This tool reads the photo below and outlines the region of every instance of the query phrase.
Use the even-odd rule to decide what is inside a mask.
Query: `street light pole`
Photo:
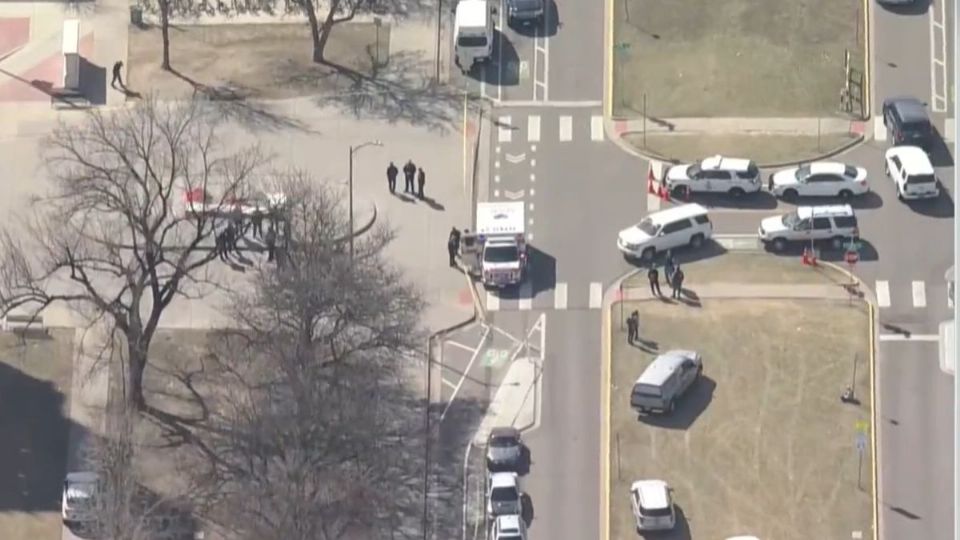
[[[383,146],[380,140],[366,142],[355,147],[351,145],[349,151],[348,187],[349,225],[349,255],[352,262],[354,255],[354,205],[353,198],[354,193],[353,184],[353,162],[354,154],[363,148],[369,146]]]

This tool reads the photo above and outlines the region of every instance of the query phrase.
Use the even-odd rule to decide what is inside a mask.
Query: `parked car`
[[[512,427],[497,427],[492,429],[487,440],[486,461],[488,470],[492,471],[509,470],[515,471],[519,468],[522,455],[523,447],[520,431]]]
[[[674,528],[676,523],[676,517],[674,505],[672,499],[672,490],[667,483],[661,480],[641,480],[633,482],[630,492],[631,504],[638,531],[670,530]]]
[[[899,200],[913,200],[940,197],[940,183],[936,176],[933,166],[928,156],[921,148],[914,146],[897,146],[887,150],[885,154],[885,174],[894,181]]]
[[[631,391],[630,404],[638,413],[659,412],[673,412],[676,402],[692,385],[702,373],[703,367],[701,355],[695,351],[685,350],[670,350],[656,357],[635,382]]]
[[[83,471],[67,473],[63,485],[61,505],[62,522],[70,528],[89,524],[97,519],[97,498],[99,494],[99,476],[96,472]]]
[[[519,478],[517,474],[512,472],[496,472],[488,475],[487,498],[487,513],[492,517],[507,515],[520,515],[522,511],[521,492],[519,486]]]
[[[929,116],[926,105],[914,97],[896,97],[886,99],[883,103],[882,108],[883,122],[887,129],[892,146],[908,145],[922,147],[926,152],[932,149],[935,138],[935,134]]]
[[[705,158],[693,164],[676,165],[669,168],[665,178],[666,187],[674,196],[681,197],[688,193],[724,193],[735,197],[758,192],[762,187],[759,168],[751,160],[725,157],[718,155]]]
[[[867,172],[865,168],[837,162],[829,162],[823,161],[806,164],[781,170],[770,175],[768,186],[769,191],[776,196],[789,200],[794,200],[799,197],[838,197],[847,200],[870,191],[867,182]]]
[[[545,11],[545,0],[505,0],[509,25],[537,25],[542,22]]]
[[[504,515],[498,516],[494,522],[492,534],[492,540],[526,540],[526,526],[521,516],[515,514],[513,515]]]
[[[840,249],[848,238],[854,238],[859,235],[857,215],[851,205],[830,205],[828,206],[800,206],[795,211],[779,216],[768,217],[762,220],[758,232],[760,240],[775,251],[783,251],[792,243],[799,242],[803,243],[829,241],[834,248]]]
[[[652,213],[639,223],[619,232],[617,243],[618,249],[629,259],[651,260],[660,252],[688,245],[696,249],[712,236],[712,225],[706,208],[696,203],[690,203]]]

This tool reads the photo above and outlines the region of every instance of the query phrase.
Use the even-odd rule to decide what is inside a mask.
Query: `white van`
[[[686,350],[671,350],[656,357],[635,382],[631,393],[630,406],[639,413],[656,412],[673,412],[675,405],[675,401],[684,394],[702,373],[702,358],[698,352]]]
[[[454,32],[455,46],[455,61],[464,73],[470,71],[476,63],[488,61],[492,54],[494,35],[494,26],[493,15],[495,11],[490,8],[486,0],[460,0],[456,7]]]
[[[708,210],[700,204],[690,203],[652,213],[639,223],[618,233],[617,248],[629,259],[639,258],[644,261],[650,261],[660,252],[688,245],[694,249],[698,248],[712,236],[712,224],[708,216]]]

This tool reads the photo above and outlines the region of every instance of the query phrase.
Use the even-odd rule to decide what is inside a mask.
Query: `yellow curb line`
[[[614,0],[604,0],[604,6],[605,23],[604,42],[605,68],[604,87],[604,116],[608,119],[612,119],[613,89],[613,43],[614,21],[613,13],[614,5]]]
[[[870,0],[863,0],[864,36],[864,87],[861,91],[865,97],[865,120],[872,120],[873,113],[872,108],[871,67],[870,42],[871,29],[870,31],[869,16],[871,5]]]
[[[600,540],[609,540],[609,530],[610,510],[609,498],[610,488],[610,434],[611,408],[610,384],[612,357],[611,343],[612,337],[611,312],[614,304],[605,302],[602,313],[601,336],[601,410],[602,414],[601,429],[601,458],[600,475],[601,479],[600,502]]]
[[[876,393],[875,389],[876,377],[875,373],[876,355],[876,336],[875,321],[876,317],[875,308],[872,303],[868,303],[869,311],[869,332],[870,336],[869,345],[870,402],[871,434],[871,447],[870,458],[871,462],[872,502],[872,514],[873,540],[879,540],[879,507],[878,484],[877,449],[877,411],[875,399]]]

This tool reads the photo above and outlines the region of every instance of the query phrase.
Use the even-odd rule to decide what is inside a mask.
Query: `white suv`
[[[488,475],[487,504],[487,514],[492,517],[506,515],[520,515],[522,511],[522,506],[518,475],[512,472],[499,472]]]
[[[759,239],[776,251],[783,251],[792,242],[830,241],[835,249],[843,246],[845,239],[858,236],[858,220],[851,205],[833,205],[831,206],[800,206],[793,212],[779,216],[769,217],[762,220],[758,231]]]
[[[660,252],[687,245],[697,249],[712,236],[712,225],[706,208],[698,204],[692,203],[674,207],[653,213],[639,223],[619,232],[617,244],[619,250],[629,259],[639,258],[644,261],[650,261]]]
[[[728,158],[717,155],[702,159],[697,163],[670,167],[667,172],[665,180],[666,186],[670,193],[679,197],[685,196],[686,192],[695,193],[724,193],[734,196],[741,196],[745,194],[759,192],[762,186],[759,169],[753,162],[747,159]]]
[[[526,540],[526,527],[521,515],[502,515],[497,517],[494,522],[493,529],[492,540]]]
[[[929,198],[937,198],[940,194],[940,186],[930,159],[921,148],[913,146],[896,146],[887,150],[885,154],[885,172],[894,181],[900,201]]]
[[[633,482],[631,489],[631,504],[638,531],[665,530],[674,529],[676,522],[676,517],[672,497],[672,490],[667,483],[661,480],[642,480]]]

